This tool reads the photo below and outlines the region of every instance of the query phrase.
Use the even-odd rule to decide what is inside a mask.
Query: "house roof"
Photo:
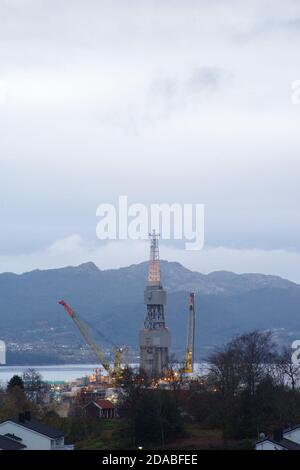
[[[21,450],[25,448],[27,447],[14,439],[1,435],[0,436],[0,449],[3,450]]]
[[[273,439],[269,437],[264,437],[266,438],[261,439],[258,441],[256,441],[256,445],[266,442],[269,442],[273,444],[280,445],[281,445],[280,442],[278,442]]]
[[[270,442],[276,445],[279,445],[283,447],[284,449],[289,450],[300,450],[300,445],[288,439],[284,438],[279,441],[275,441],[274,439],[266,437],[255,444],[259,444],[265,442]]]
[[[52,439],[56,439],[62,437],[64,437],[64,433],[62,431],[55,428],[49,426],[39,421],[32,418],[29,420],[20,421],[18,420],[9,420],[12,422],[20,426],[22,426],[28,429],[48,437]]]
[[[280,442],[281,446],[282,445],[289,450],[300,450],[300,446],[299,444],[294,442],[289,439],[283,438]]]
[[[283,434],[288,433],[292,431],[296,430],[300,428],[300,425],[294,425],[296,426],[292,426],[288,428],[283,430]]]
[[[105,409],[114,409],[115,407],[109,400],[101,399],[97,400],[94,400],[87,404],[86,406],[90,405],[91,403],[95,404],[98,408]]]

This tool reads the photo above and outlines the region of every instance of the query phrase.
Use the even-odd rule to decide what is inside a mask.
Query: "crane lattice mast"
[[[194,360],[195,338],[195,297],[194,293],[190,293],[189,300],[189,311],[188,315],[187,336],[186,348],[185,373],[193,373],[194,369]]]
[[[92,338],[88,331],[86,327],[80,319],[77,313],[63,300],[57,302],[63,306],[68,314],[72,319],[76,325],[86,342],[88,344],[103,367],[108,373],[111,373],[110,367],[108,363],[106,362],[104,353],[95,342]]]

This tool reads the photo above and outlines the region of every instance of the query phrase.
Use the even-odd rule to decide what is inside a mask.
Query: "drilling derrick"
[[[153,230],[151,236],[151,242],[150,255],[147,285],[144,294],[144,300],[147,310],[144,325],[144,329],[140,331],[139,341],[140,343],[140,368],[146,372],[151,377],[160,377],[168,370],[169,350],[171,339],[169,331],[165,325],[164,307],[166,304],[166,293],[161,284],[158,241],[159,235]]]

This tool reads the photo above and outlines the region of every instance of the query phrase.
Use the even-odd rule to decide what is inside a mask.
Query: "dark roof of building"
[[[280,445],[281,446],[287,450],[300,450],[300,444],[298,444],[288,439],[284,438],[279,441],[275,441],[274,439],[267,437],[265,438],[260,440],[255,444],[259,444],[268,441],[276,445]]]
[[[267,441],[272,443],[274,444],[278,444],[282,445],[280,443],[269,437],[264,437],[266,438],[261,439],[258,441],[256,441],[256,445],[264,442],[268,442]]]
[[[299,444],[292,441],[288,439],[284,438],[280,441],[280,444],[284,446],[286,449],[291,450],[300,450],[300,446]]]
[[[1,435],[0,436],[0,449],[3,450],[21,450],[25,448],[26,448],[26,446],[15,440],[11,438]]]
[[[97,400],[94,400],[88,403],[86,406],[90,405],[92,403],[94,404],[98,407],[104,409],[114,409],[115,407],[109,400],[101,399]]]
[[[300,425],[294,425],[296,426],[292,426],[288,428],[283,430],[283,434],[293,431],[300,428]]]
[[[64,437],[64,433],[62,431],[49,426],[39,421],[32,418],[33,419],[21,421],[17,420],[10,420],[13,422],[28,429],[36,432],[46,436],[50,438],[55,439],[62,437]]]

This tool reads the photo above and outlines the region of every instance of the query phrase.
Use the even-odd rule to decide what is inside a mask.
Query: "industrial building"
[[[139,338],[140,352],[140,369],[147,373],[149,377],[160,377],[168,370],[169,356],[169,349],[171,345],[171,335],[165,324],[165,315],[164,310],[166,303],[166,293],[161,284],[160,264],[159,259],[158,234],[153,230],[151,237],[150,259],[149,264],[147,285],[144,292],[144,301],[147,310],[144,324],[144,328],[140,332]]]
[[[5,365],[6,363],[6,345],[4,341],[0,340],[0,365]]]

